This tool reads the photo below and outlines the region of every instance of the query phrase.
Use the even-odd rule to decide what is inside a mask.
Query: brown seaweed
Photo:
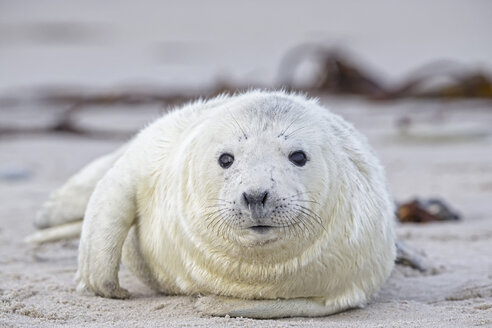
[[[425,223],[435,221],[455,221],[460,219],[460,215],[449,207],[446,203],[439,199],[422,200],[416,199],[411,201],[398,205],[397,212],[397,217],[400,222],[405,223]]]

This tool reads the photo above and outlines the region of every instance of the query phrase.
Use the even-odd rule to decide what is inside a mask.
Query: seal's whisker
[[[301,126],[303,127],[298,128],[286,135],[285,136],[285,137],[289,137],[293,135],[295,133],[301,130],[306,128],[306,126]]]
[[[225,233],[229,231],[229,225],[227,222],[230,218],[231,217],[229,214],[228,216],[224,218],[218,228],[218,233],[220,237],[225,238],[226,238]]]
[[[209,224],[207,225],[207,229],[211,227],[212,227],[212,230],[214,230],[214,228],[218,222],[223,217],[223,213],[226,212],[227,214],[227,210],[225,209],[223,209],[223,211],[220,210],[216,212],[218,213],[213,214],[209,217],[211,217]]]
[[[314,224],[315,223],[316,223],[324,229],[324,228],[320,222],[312,215],[308,212],[300,209],[298,209],[299,213],[302,213],[305,217],[308,223],[315,229]]]
[[[282,226],[284,232],[286,230],[290,232],[291,231],[293,227],[292,226],[292,222],[290,217],[286,215],[283,214],[278,217],[288,222]]]
[[[303,113],[301,113],[295,117],[287,127],[283,130],[281,132],[278,136],[278,137],[283,136],[284,136],[288,129],[296,122],[302,117]]]
[[[214,226],[212,230],[213,230],[218,237],[221,237],[220,232],[221,232],[221,228],[224,223],[224,218],[222,217],[221,219],[217,221],[217,222]]]
[[[306,219],[302,213],[296,208],[292,208],[289,212],[289,213],[293,218],[293,220],[299,224],[303,231],[307,229],[308,228],[305,222],[304,222]]]
[[[216,237],[220,237],[220,231],[221,226],[223,223],[224,222],[222,218],[221,220],[218,220],[212,229],[212,231],[218,236]]]
[[[304,229],[304,227],[302,223],[302,219],[297,215],[296,214],[296,218],[292,217],[291,220],[293,222],[292,226],[294,229],[294,234],[296,238],[300,238],[303,233]]]
[[[304,234],[304,231],[306,228],[305,224],[303,224],[303,219],[294,209],[290,209],[289,212],[291,219],[291,220],[296,231],[296,237],[298,238],[302,235],[300,234]]]
[[[311,231],[311,226],[308,224],[306,223],[309,223],[309,219],[308,221],[304,216],[305,215],[300,215],[301,219],[300,221],[299,219],[299,229],[301,233],[301,236],[305,238],[310,235]]]
[[[211,226],[216,224],[220,217],[221,216],[217,216],[215,217],[211,220],[210,221],[207,225],[207,230],[210,229]],[[213,232],[213,229],[212,230]]]
[[[217,209],[217,208],[221,209],[225,209],[229,210],[228,205],[229,204],[223,204],[219,203],[217,204],[216,204],[211,205],[207,206],[202,207],[207,210],[212,209]]]
[[[216,207],[221,206],[225,206],[229,205],[229,203],[221,202],[217,202],[217,203],[209,205],[208,205],[204,208]]]
[[[235,224],[231,226],[230,221],[231,218],[234,218],[234,215],[230,214],[227,218],[224,219],[224,224],[222,228],[222,233],[225,239],[230,239],[231,235],[231,228],[237,228],[239,227],[237,223],[233,223]],[[234,222],[236,221],[235,219]]]
[[[312,226],[309,219],[307,219],[305,215],[304,216],[303,214],[299,216],[303,219],[301,221],[303,229],[302,230],[303,235],[305,238],[309,237],[310,233],[311,235],[313,231],[312,228]]]
[[[286,217],[288,222],[289,222],[289,225],[295,233],[294,235],[298,238],[299,238],[299,228],[301,228],[299,223],[301,222],[298,220],[296,220],[295,216],[296,216],[294,211],[291,210],[290,209],[284,217]]]
[[[228,209],[224,208],[219,208],[219,209],[209,212],[205,213],[204,216],[206,216],[208,218],[215,215],[216,214],[221,212],[228,211]]]
[[[300,212],[299,215],[301,218],[305,228],[309,233],[310,234],[315,234],[316,229],[312,221],[306,213],[302,212]]]
[[[214,231],[216,228],[218,224],[220,226],[223,221],[224,223],[224,216],[222,215],[218,215],[217,218],[214,219],[215,223],[212,225],[211,226],[212,231]]]
[[[213,204],[215,205],[210,205],[203,208],[209,209],[212,208],[219,208],[223,206],[225,204]]]
[[[215,211],[206,215],[205,217],[205,221],[211,221],[215,220],[216,217],[219,217],[227,211],[225,209],[221,209],[216,211]]]
[[[212,209],[203,213],[205,216],[209,217],[220,212],[226,211],[229,209],[225,208],[219,208],[217,209]]]
[[[305,207],[297,205],[297,210],[302,213],[306,215],[313,220],[308,220],[312,222],[314,221],[326,232],[328,232],[322,223],[323,221],[321,217],[311,210]]]
[[[319,221],[320,222],[324,221],[323,220],[320,216],[311,209],[305,206],[297,204],[294,205],[301,208],[302,208],[302,209],[307,211],[317,218]]]
[[[215,213],[215,214],[208,216],[205,221],[206,223],[208,220],[207,227],[207,228],[211,228],[210,227],[217,219],[221,217],[224,213]]]
[[[221,201],[228,204],[230,204],[234,203],[225,199],[217,198],[211,198],[207,200],[210,201]]]
[[[304,202],[313,203],[319,205],[319,202],[314,201],[312,200],[308,200],[299,199],[295,200],[291,200],[294,202]]]
[[[306,192],[296,193],[295,194],[288,196],[284,197],[280,197],[275,200],[279,201],[286,199],[289,199],[303,195],[308,194],[317,194],[319,193],[308,191],[304,191]]]
[[[220,232],[220,228],[224,221],[224,217],[222,216],[221,216],[214,220],[215,221],[213,225],[211,226],[211,230],[219,237],[220,237],[219,230]]]
[[[237,120],[236,119],[230,110],[228,108],[228,111],[232,118],[235,123],[242,133],[245,139],[247,140],[248,138],[244,130]]]

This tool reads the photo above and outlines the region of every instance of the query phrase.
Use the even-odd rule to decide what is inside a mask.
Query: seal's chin
[[[267,225],[255,225],[242,229],[241,230],[241,235],[240,242],[246,246],[250,247],[255,246],[261,246],[273,243],[279,239],[278,231],[278,227]]]

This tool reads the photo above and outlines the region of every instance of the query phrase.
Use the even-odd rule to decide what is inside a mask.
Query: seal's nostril
[[[268,192],[259,192],[249,193],[243,192],[242,197],[246,206],[265,206],[267,201],[268,196]]]
[[[267,200],[268,194],[268,192],[264,192],[264,194],[261,203],[262,201],[263,206],[264,206]]]
[[[247,206],[249,205],[249,201],[248,197],[249,198],[247,194],[246,194],[244,191],[242,195],[245,202]]]

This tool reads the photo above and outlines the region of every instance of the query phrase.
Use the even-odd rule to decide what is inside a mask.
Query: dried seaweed
[[[349,60],[350,56],[345,55],[345,53],[337,49],[326,49],[322,47],[314,45],[298,46],[285,55],[280,65],[279,72],[279,84],[284,88],[291,90],[301,89],[312,93],[356,95],[362,95],[375,98],[383,96],[386,92],[384,88],[375,76],[363,69],[358,65]],[[318,69],[314,74],[314,78],[306,85],[302,87],[296,87],[295,73],[298,68],[305,61],[312,61],[316,62]]]
[[[418,69],[399,85],[388,86],[366,68],[352,60],[350,55],[343,51],[318,45],[304,45],[293,49],[285,56],[280,66],[279,75],[280,84],[287,89],[295,89],[296,82],[294,78],[295,72],[304,61],[315,61],[319,68],[312,80],[301,89],[309,92],[325,94],[357,95],[366,97],[370,99],[391,100],[405,98],[469,99],[471,98],[492,99],[492,81],[491,74],[487,72],[470,70],[457,63],[438,61],[428,64]],[[438,78],[446,78],[450,81],[442,86],[426,87],[430,82]]]
[[[356,63],[347,53],[338,49],[324,47],[320,45],[301,45],[288,52],[281,63],[278,83],[270,86],[232,84],[225,82],[219,82],[212,86],[203,90],[193,90],[178,92],[165,90],[155,91],[130,90],[115,92],[102,92],[90,93],[79,90],[75,91],[62,88],[53,90],[45,90],[34,100],[41,104],[61,107],[67,109],[52,126],[40,128],[24,128],[0,127],[0,135],[16,135],[54,133],[65,133],[96,138],[127,138],[128,134],[106,131],[89,130],[76,125],[72,119],[74,114],[90,106],[104,106],[108,108],[120,105],[159,104],[164,108],[202,97],[212,97],[222,93],[231,94],[254,87],[265,88],[282,88],[286,90],[301,91],[316,95],[332,94],[337,95],[355,95],[375,100],[390,100],[406,98],[467,99],[475,98],[492,100],[492,80],[487,72],[468,70],[455,63],[445,65],[441,62],[429,64],[409,75],[407,79],[399,85],[389,87],[360,63]],[[316,61],[318,69],[311,81],[301,87],[295,79],[295,72],[305,60]],[[0,98],[0,105],[5,107],[16,106],[20,101],[12,97]],[[445,76],[449,82],[439,87],[428,87],[429,82]]]
[[[112,92],[86,93],[60,89],[53,91],[43,92],[40,97],[34,100],[42,105],[54,106],[66,108],[53,124],[45,127],[23,128],[0,126],[0,136],[13,135],[34,135],[58,133],[75,135],[99,139],[127,139],[132,134],[121,132],[89,129],[77,126],[73,117],[78,113],[85,110],[91,106],[104,106],[105,109],[116,108],[121,105],[134,105],[155,104],[162,105],[163,109],[168,109],[172,106],[203,97],[211,97],[227,93],[231,94],[242,90],[221,82],[209,91],[199,92],[177,93],[132,91]],[[9,98],[7,102],[16,104],[15,99]],[[248,88],[241,88],[245,90]]]
[[[38,127],[22,128],[3,126],[5,127],[0,127],[0,136],[9,135],[7,136],[23,135],[21,136],[32,135],[49,134],[58,133],[75,135],[98,139],[126,139],[133,135],[129,133],[101,130],[93,130],[79,127],[74,123],[73,116],[75,112],[83,108],[78,106],[72,106],[61,115],[59,117],[54,123],[45,127]]]
[[[422,200],[416,199],[406,203],[400,204],[397,209],[397,217],[401,223],[424,223],[436,221],[455,221],[460,219],[459,214],[454,211],[446,204],[442,200],[436,199]]]

